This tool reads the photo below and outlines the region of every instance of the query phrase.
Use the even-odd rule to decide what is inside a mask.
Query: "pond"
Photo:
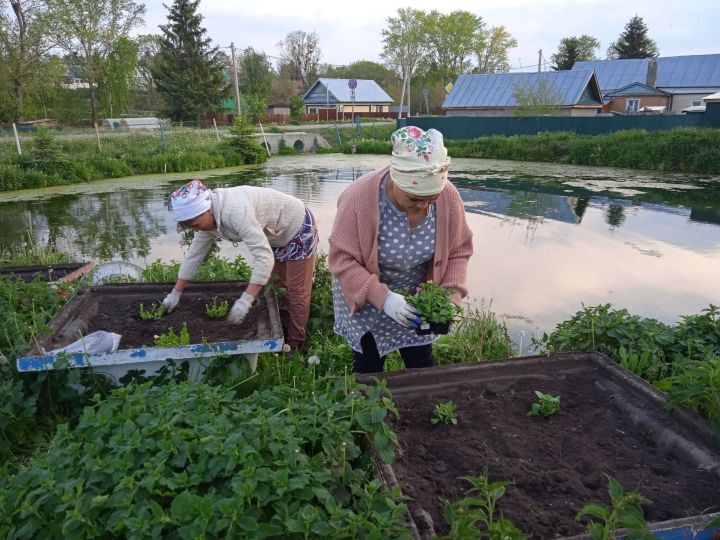
[[[514,339],[527,352],[531,336],[548,331],[586,305],[608,303],[671,324],[681,317],[720,302],[720,179],[638,171],[457,158],[451,166],[451,177],[464,199],[468,222],[474,233],[474,252],[469,269],[470,300],[478,306],[484,304],[506,319]],[[173,220],[167,194],[187,178],[202,177],[211,188],[248,183],[275,188],[305,200],[316,215],[321,234],[321,249],[326,250],[338,195],[358,176],[389,162],[386,156],[307,155],[272,159],[265,165],[249,168],[102,181],[89,184],[4,193],[0,193],[0,249],[11,249],[23,243],[50,244],[72,253],[76,259],[98,261],[125,260],[142,266],[157,259],[180,260],[187,247]],[[219,252],[230,259],[243,250],[223,241]]]

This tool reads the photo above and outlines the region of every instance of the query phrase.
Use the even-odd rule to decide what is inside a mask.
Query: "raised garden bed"
[[[12,266],[0,267],[0,276],[9,276],[13,275],[26,282],[31,282],[38,273],[45,282],[69,282],[79,278],[85,275],[93,269],[93,263],[63,263],[65,264]]]
[[[609,504],[606,474],[618,479],[626,490],[637,490],[653,503],[643,508],[649,524],[682,518],[698,521],[700,515],[720,511],[720,447],[705,422],[682,408],[665,411],[666,396],[599,354],[567,354],[383,374],[401,416],[394,426],[399,441],[394,464],[378,466],[380,474],[390,486],[398,485],[409,498],[409,513],[416,536],[423,539],[449,530],[443,514],[444,501],[456,501],[465,497],[468,484],[458,477],[480,475],[487,469],[491,481],[512,481],[497,508],[530,538],[558,538],[585,533],[585,525],[575,519],[579,508],[590,502]],[[551,417],[528,417],[532,402],[537,402],[535,390],[561,397],[561,409]],[[435,404],[452,401],[457,405],[457,424],[432,424]]]
[[[68,359],[71,367],[102,366],[123,364],[127,366],[169,359],[178,360],[211,356],[215,354],[248,354],[281,350],[283,343],[283,335],[275,296],[269,290],[260,296],[241,325],[234,325],[224,319],[213,319],[206,312],[206,304],[212,304],[214,297],[219,301],[227,300],[229,307],[241,294],[247,284],[236,282],[191,283],[186,289],[178,306],[172,313],[163,315],[159,320],[143,320],[140,316],[140,303],[148,310],[153,303],[159,304],[174,284],[115,284],[83,289],[62,309],[49,325],[53,333],[40,336],[35,345],[23,358],[18,359],[18,370],[33,371],[54,368],[56,358],[46,352],[61,348],[94,331],[102,330],[122,335],[117,352],[96,354],[72,354]],[[187,324],[190,341],[189,345],[165,346],[155,347],[155,336],[167,333],[171,327],[177,335],[183,327],[183,323]]]

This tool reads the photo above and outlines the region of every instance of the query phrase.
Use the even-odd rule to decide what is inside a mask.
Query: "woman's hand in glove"
[[[174,288],[165,298],[162,303],[162,307],[166,313],[170,313],[176,308],[179,303],[180,299],[182,293]]]
[[[228,322],[235,324],[240,324],[246,317],[255,299],[251,294],[244,292],[240,298],[234,303],[227,317]]]
[[[421,321],[414,307],[410,305],[402,295],[390,291],[383,305],[383,311],[392,319],[399,324],[407,328],[413,328],[419,325]]]

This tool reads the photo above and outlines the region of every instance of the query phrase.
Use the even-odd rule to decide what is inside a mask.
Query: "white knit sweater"
[[[250,263],[252,267],[250,283],[264,285],[269,281],[274,263],[274,257],[271,247],[283,247],[299,232],[305,218],[305,205],[299,199],[273,189],[250,186],[238,186],[229,188],[219,188],[211,191],[210,199],[217,229],[213,231],[199,231],[195,233],[194,238],[179,270],[179,279],[191,281],[216,239],[221,238],[236,242],[244,242],[251,253],[253,259]]]

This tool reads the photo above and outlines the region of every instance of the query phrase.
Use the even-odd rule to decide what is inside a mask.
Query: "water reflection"
[[[469,268],[470,295],[478,303],[492,299],[492,308],[507,317],[517,342],[522,331],[526,345],[532,332],[547,331],[585,305],[609,302],[638,314],[673,322],[678,315],[697,312],[720,298],[720,179],[651,174],[605,169],[476,160],[454,160],[452,178],[461,193],[474,236],[475,253]],[[0,248],[14,247],[29,238],[34,243],[71,251],[78,259],[100,261],[121,259],[143,265],[155,259],[181,260],[188,242],[178,231],[170,210],[168,193],[187,179],[180,175],[103,182],[33,191],[0,194]],[[272,187],[304,200],[315,213],[321,235],[321,249],[326,250],[338,196],[357,176],[388,163],[386,156],[329,156],[274,159],[262,166],[202,175],[209,187],[251,184]],[[244,249],[223,242],[219,253],[232,258]]]

